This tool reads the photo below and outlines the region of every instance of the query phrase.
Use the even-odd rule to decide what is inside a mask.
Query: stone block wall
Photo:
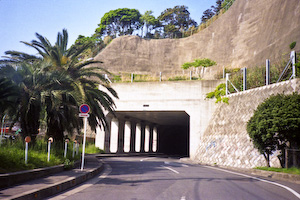
[[[253,145],[247,132],[246,127],[248,121],[251,117],[259,104],[272,95],[279,94],[279,93],[290,94],[294,92],[300,92],[300,79],[295,79],[290,81],[286,81],[262,87],[249,90],[235,94],[229,95],[229,104],[219,103],[219,104],[214,113],[208,126],[200,140],[200,145],[194,159],[200,163],[215,164],[225,166],[248,168],[251,168],[259,166],[265,166],[266,162],[264,158]],[[279,151],[271,156],[271,166],[280,167],[280,163],[277,157]]]

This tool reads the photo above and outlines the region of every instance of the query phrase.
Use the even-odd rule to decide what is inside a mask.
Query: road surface
[[[292,200],[300,199],[300,185],[291,183],[275,182],[214,167],[195,165],[191,165],[181,163],[176,159],[151,157],[115,157],[103,159],[105,165],[105,169],[101,175],[73,189],[48,199],[55,200],[65,199],[68,200],[91,200],[95,199],[108,200],[236,200]]]

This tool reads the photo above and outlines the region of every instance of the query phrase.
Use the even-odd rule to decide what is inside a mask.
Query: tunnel
[[[190,116],[184,111],[116,111],[115,114],[117,118],[122,118],[128,120],[132,120],[144,122],[146,124],[152,124],[156,126],[158,131],[157,146],[157,153],[162,154],[169,156],[184,157],[189,157],[190,139]]]

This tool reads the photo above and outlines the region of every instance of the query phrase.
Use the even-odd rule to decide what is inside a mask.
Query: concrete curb
[[[102,165],[94,170],[91,170],[87,172],[85,172],[79,176],[75,177],[71,177],[63,181],[53,184],[47,186],[43,188],[31,190],[31,191],[10,197],[9,199],[16,200],[30,200],[34,199],[36,200],[43,199],[47,197],[52,196],[84,182],[92,178],[103,170],[103,164],[100,164]]]
[[[8,187],[25,182],[27,181],[36,179],[51,175],[57,173],[61,172],[65,170],[63,164],[59,165],[50,167],[35,169],[23,171],[8,173],[4,174],[0,174],[0,189],[2,189]],[[76,161],[74,164],[75,168],[76,167],[80,165],[80,161]]]
[[[92,178],[98,174],[104,169],[104,165],[99,161],[98,160],[99,164],[98,167],[92,168],[86,171],[79,172],[72,177],[66,179],[62,181],[56,183],[50,184],[46,186],[41,188],[33,189],[29,191],[14,195],[3,199],[27,200],[33,200],[31,199],[37,200],[52,196],[59,193],[71,188],[84,182]],[[56,167],[60,169],[61,165]],[[75,170],[80,170],[78,169],[72,169]],[[95,155],[95,159],[97,159]]]
[[[203,163],[201,163],[185,158],[183,159],[181,159],[180,158],[181,162],[189,164],[194,164],[210,166],[226,169],[242,173],[249,174],[262,177],[275,179],[277,180],[289,182],[293,183],[300,184],[300,175],[284,173],[279,172],[267,171],[256,169],[237,168],[233,167],[225,166],[212,165]]]

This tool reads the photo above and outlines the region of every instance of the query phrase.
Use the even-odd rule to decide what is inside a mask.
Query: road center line
[[[292,189],[284,185],[271,181],[266,180],[251,176],[239,173],[226,170],[208,166],[202,166],[204,167],[217,170],[233,174],[246,177],[249,178],[251,178],[259,181],[264,182],[278,186],[283,188],[287,190],[293,194],[298,198],[300,199],[300,194],[295,191]]]
[[[169,167],[163,166],[162,167],[167,169],[177,174],[179,174],[179,172]]]

